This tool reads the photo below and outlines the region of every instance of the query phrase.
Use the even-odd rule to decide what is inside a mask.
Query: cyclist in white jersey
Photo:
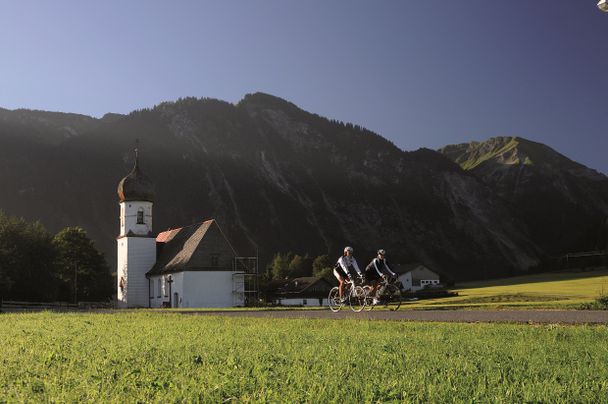
[[[334,276],[338,279],[339,283],[339,294],[341,299],[343,299],[343,286],[346,280],[352,281],[351,268],[354,268],[359,277],[362,277],[362,274],[355,259],[353,255],[353,248],[348,246],[344,248],[343,255],[338,259],[333,272]]]

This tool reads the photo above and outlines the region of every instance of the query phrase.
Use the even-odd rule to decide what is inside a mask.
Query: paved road
[[[343,310],[338,313],[333,313],[328,310],[268,310],[266,311],[220,311],[208,312],[194,311],[181,313],[195,315],[216,315],[236,317],[294,318],[326,318],[343,319],[352,318],[376,320],[415,321],[448,322],[460,322],[471,323],[476,322],[509,323],[552,324],[558,323],[565,324],[608,324],[608,311],[579,311],[575,310],[561,311],[556,310],[538,311],[529,311],[519,310],[515,311],[501,310],[490,311],[476,310],[402,310],[394,312],[386,311],[377,311],[354,313],[349,310]]]

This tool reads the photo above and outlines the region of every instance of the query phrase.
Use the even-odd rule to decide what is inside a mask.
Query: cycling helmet
[[[384,249],[379,249],[377,252],[378,255],[382,255],[382,256],[386,255],[386,253]]]
[[[354,251],[352,247],[348,246],[347,245],[344,249],[344,253],[348,252],[353,253],[353,251]]]

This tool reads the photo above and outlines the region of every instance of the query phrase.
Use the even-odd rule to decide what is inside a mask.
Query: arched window
[[[137,224],[144,224],[144,212],[143,208],[139,208],[138,212],[137,213]]]

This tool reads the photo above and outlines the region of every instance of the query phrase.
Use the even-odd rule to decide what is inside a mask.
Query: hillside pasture
[[[459,284],[452,289],[458,293],[457,297],[424,300],[409,303],[401,307],[413,309],[454,309],[469,308],[498,309],[502,308],[517,309],[560,309],[579,308],[608,293],[608,268],[603,268],[590,271],[580,272],[558,272],[526,275],[516,277]]]
[[[0,358],[0,402],[226,402],[230,401],[299,402],[379,402],[394,401],[419,402],[608,402],[608,326],[539,326],[504,324],[463,324],[336,320],[235,318],[141,311],[102,314],[70,313],[0,314]]]

